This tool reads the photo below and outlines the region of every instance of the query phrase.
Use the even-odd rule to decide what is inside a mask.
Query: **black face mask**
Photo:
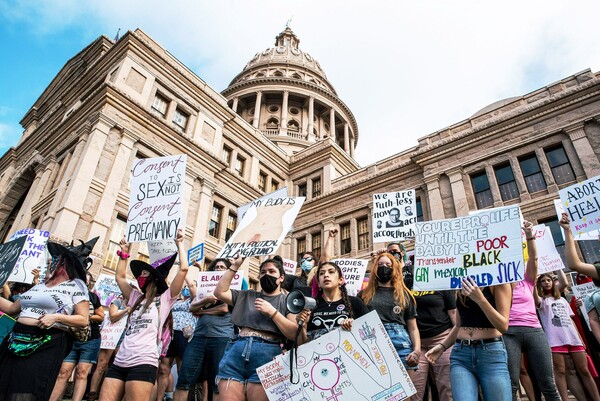
[[[270,275],[266,274],[261,277],[260,278],[260,284],[263,291],[267,293],[271,293],[275,291],[278,287],[278,286],[277,282],[278,278]]]
[[[393,269],[390,267],[383,265],[377,267],[377,276],[378,280],[382,283],[386,283],[390,281],[392,277]]]

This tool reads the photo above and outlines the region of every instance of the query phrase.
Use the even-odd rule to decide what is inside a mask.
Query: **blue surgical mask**
[[[313,268],[314,266],[311,258],[311,261],[308,260],[304,260],[301,265],[301,269],[305,272],[310,272]]]
[[[181,292],[182,296],[185,297],[190,297],[191,293],[190,294],[190,289],[188,288],[184,288]]]

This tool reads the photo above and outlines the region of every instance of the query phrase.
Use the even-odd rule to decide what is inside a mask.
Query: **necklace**
[[[336,300],[329,301],[324,298],[323,299],[328,305],[329,308],[332,304],[341,300],[341,298]]]

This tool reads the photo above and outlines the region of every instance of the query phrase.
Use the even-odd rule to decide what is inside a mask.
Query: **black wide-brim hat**
[[[74,252],[70,249],[58,243],[48,241],[47,246],[49,253],[54,257],[58,257],[62,256],[65,260],[67,264],[75,270],[77,277],[85,282],[86,280],[86,270],[84,265],[78,254]]]
[[[140,260],[132,260],[130,263],[130,268],[133,274],[136,279],[140,276],[142,271],[146,270],[155,278],[157,289],[157,294],[160,295],[165,292],[168,288],[166,280],[170,270],[174,263],[177,257],[177,253],[175,253],[155,268],[151,265]]]

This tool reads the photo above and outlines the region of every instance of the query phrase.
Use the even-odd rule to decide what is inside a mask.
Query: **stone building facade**
[[[0,158],[0,240],[4,241],[19,228],[32,227],[50,231],[54,240],[67,241],[101,236],[95,250],[94,272],[114,270],[116,247],[125,230],[129,191],[129,171],[134,159],[184,153],[189,156],[185,181],[186,234],[188,247],[204,241],[207,259],[213,258],[235,228],[237,207],[285,185],[291,195],[308,197],[279,254],[292,259],[305,250],[320,251],[331,228],[340,229],[334,246],[337,255],[361,258],[383,245],[371,243],[371,201],[374,193],[416,188],[420,220],[432,220],[466,215],[471,210],[519,203],[526,219],[550,224],[561,247],[553,204],[560,188],[600,174],[600,75],[586,70],[525,95],[494,103],[465,120],[421,138],[417,146],[403,150],[397,133],[387,143],[397,142],[400,153],[363,168],[353,158],[358,139],[358,125],[350,109],[340,99],[316,59],[298,48],[298,38],[288,27],[276,37],[275,47],[258,53],[222,93],[218,93],[141,30],[129,32],[115,43],[103,35],[69,60],[20,122],[25,129],[20,142]],[[600,259],[599,244],[588,240],[580,246],[586,261]],[[137,243],[132,252],[147,259],[147,246]],[[249,278],[255,279],[258,260],[252,257]]]

